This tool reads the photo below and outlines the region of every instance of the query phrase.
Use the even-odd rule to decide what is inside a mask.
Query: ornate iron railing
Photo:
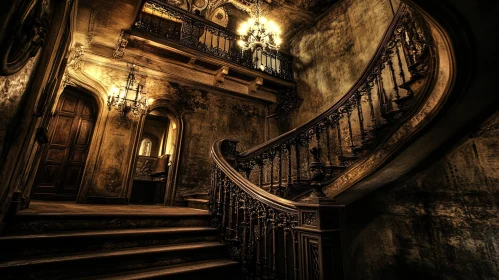
[[[254,52],[248,51],[242,52],[237,45],[238,35],[216,24],[205,19],[189,13],[174,6],[155,0],[151,0],[145,2],[131,30],[136,30],[148,33],[162,39],[174,42],[244,67],[265,72],[270,75],[289,81],[293,81],[292,64],[292,57],[281,52],[275,51],[265,51],[259,50]]]
[[[311,170],[319,162],[325,163],[325,183],[339,176],[358,159],[368,153],[388,135],[401,124],[425,96],[420,94],[429,83],[423,80],[431,77],[426,74],[433,61],[431,51],[432,40],[424,20],[404,4],[399,10],[373,58],[362,76],[345,96],[325,112],[304,125],[254,148],[239,154],[236,168],[255,185],[281,197],[292,198],[310,189]]]
[[[223,140],[216,142],[212,150],[214,168],[212,177],[211,208],[215,225],[221,229],[223,241],[227,242],[233,256],[243,264],[243,276],[247,279],[342,279],[341,258],[341,246],[338,233],[341,229],[341,206],[327,200],[322,192],[321,188],[342,174],[360,158],[365,157],[391,136],[423,103],[432,84],[436,56],[434,52],[429,28],[423,17],[405,4],[401,4],[374,55],[360,78],[348,92],[332,107],[309,122],[270,141],[242,153],[236,151],[237,141]],[[288,199],[313,188],[311,204],[302,204]]]

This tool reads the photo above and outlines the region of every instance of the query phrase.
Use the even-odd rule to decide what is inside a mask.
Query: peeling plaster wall
[[[8,135],[16,132],[12,126],[12,122],[15,116],[18,111],[24,95],[28,89],[29,85],[33,78],[36,67],[37,66],[41,51],[39,51],[37,56],[33,58],[18,72],[12,75],[6,76],[0,76],[0,153],[1,157],[0,164],[4,157],[4,150]]]
[[[381,189],[361,200],[347,207],[347,230],[343,233],[344,243],[344,260],[347,279],[395,279],[446,279],[451,280],[488,279],[498,279],[499,271],[499,211],[497,201],[499,194],[499,117],[497,116],[479,131],[479,135],[473,136],[431,165],[402,180]]]
[[[201,191],[207,191],[210,185],[210,179],[212,163],[209,157],[209,153],[212,146],[215,141],[222,138],[234,139],[240,141],[238,145],[238,150],[243,151],[264,142],[264,126],[266,111],[265,105],[230,97],[212,94],[208,94],[207,109],[199,109],[184,118],[186,123],[185,127],[184,142],[180,172],[181,176],[179,183],[177,195]]]
[[[301,125],[318,115],[333,105],[350,89],[359,77],[373,55],[381,39],[393,17],[390,2],[393,1],[394,9],[398,7],[399,0],[342,0],[336,4],[312,27],[298,34],[291,42],[291,52],[294,57],[294,70],[298,93],[304,100],[299,110],[292,115],[290,122],[291,129]]]
[[[177,109],[183,113],[184,127],[182,149],[177,184],[177,198],[183,194],[193,192],[206,191],[209,187],[211,171],[210,149],[215,141],[221,138],[228,138],[240,140],[240,151],[264,142],[266,107],[264,103],[242,99],[223,94],[197,91],[189,92],[189,98],[178,97]],[[124,125],[118,125],[119,115],[117,111],[113,109],[107,115],[104,127],[99,131],[93,132],[104,136],[98,145],[94,161],[87,161],[86,174],[82,184],[84,197],[126,198],[124,181],[127,168],[130,163],[133,150],[134,140],[138,131],[139,119],[130,117],[131,121]],[[118,87],[125,83],[127,72],[122,69],[117,69],[96,64],[85,62],[83,71],[94,80],[99,82],[110,91],[113,85]],[[156,100],[172,98],[172,87],[165,78],[144,76],[139,72],[139,79],[145,83],[144,87],[150,97]],[[102,100],[107,100],[107,96],[101,96]]]

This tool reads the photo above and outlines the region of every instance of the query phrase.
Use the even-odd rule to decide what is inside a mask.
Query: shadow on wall
[[[499,246],[499,210],[497,206],[499,179],[499,113],[468,139],[429,167],[415,172],[407,177],[377,191],[347,208],[347,229],[344,233],[345,270],[348,279],[467,279],[496,279],[499,274],[498,250]]]

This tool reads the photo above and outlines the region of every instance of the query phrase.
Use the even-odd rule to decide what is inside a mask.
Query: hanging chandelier
[[[152,103],[152,99],[147,99],[146,94],[143,90],[143,86],[140,82],[136,81],[135,75],[137,71],[137,66],[134,64],[129,64],[130,69],[125,86],[121,90],[117,87],[113,87],[112,94],[108,96],[107,104],[109,111],[113,107],[120,112],[120,119],[124,120],[129,112],[131,112],[135,115],[143,114],[147,113],[148,106]],[[134,98],[129,98],[129,92],[135,92]]]
[[[259,0],[257,0],[254,11],[249,19],[241,24],[238,29],[237,32],[240,37],[238,44],[244,52],[245,51],[251,49],[252,51],[260,49],[269,51],[270,50],[278,50],[282,42],[280,37],[281,31],[275,22],[272,21],[265,18],[262,9],[262,5]]]

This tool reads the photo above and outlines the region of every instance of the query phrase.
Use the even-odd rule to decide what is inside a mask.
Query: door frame
[[[51,125],[53,120],[60,105],[59,102],[63,94],[67,94],[80,97],[89,101],[92,102],[94,117],[94,122],[91,139],[88,148],[84,162],[82,167],[83,169],[81,176],[77,193],[74,200],[77,201],[82,189],[82,187],[91,153],[92,146],[95,146],[94,141],[96,138],[98,122],[101,115],[100,109],[101,107],[98,101],[93,94],[83,88],[72,86],[68,86],[63,88],[54,103],[52,111],[52,115],[48,125],[49,130],[48,133],[51,137],[54,132],[55,126]],[[50,145],[49,141],[44,148],[40,160],[40,164],[36,166],[35,178],[32,185],[29,198],[48,200],[49,201],[67,200],[62,198],[58,198],[56,194],[53,198],[42,199],[44,198],[34,198],[36,188],[41,179],[41,170],[42,166],[45,162]]]
[[[171,101],[167,99],[154,100],[154,103],[149,106],[147,113],[160,108],[165,109],[167,113],[168,118],[177,125],[176,146],[173,154],[171,158],[172,163],[168,170],[168,175],[165,188],[166,188],[165,192],[164,205],[171,206],[176,204],[175,198],[179,176],[178,175],[179,168],[183,143],[184,123],[183,119],[172,106]],[[134,140],[132,158],[129,171],[127,175],[127,181],[125,185],[127,189],[126,193],[126,197],[129,202],[132,190],[134,173],[136,165],[136,159],[138,155],[140,147],[140,140],[142,136],[146,118],[146,114],[141,116],[139,123],[139,128]]]

